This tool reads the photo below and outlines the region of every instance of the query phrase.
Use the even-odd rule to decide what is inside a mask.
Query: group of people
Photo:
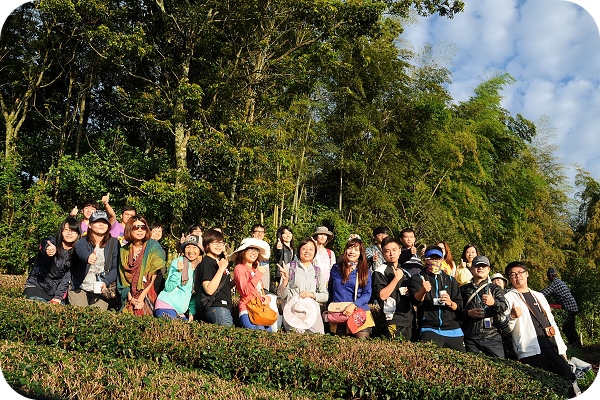
[[[279,330],[370,338],[376,323],[383,323],[380,330],[391,338],[435,343],[439,346],[504,358],[503,334],[510,335],[516,356],[522,362],[554,372],[572,380],[573,375],[566,359],[566,347],[545,296],[553,294],[570,313],[563,331],[572,345],[580,345],[575,326],[576,302],[554,269],[549,270],[550,286],[541,292],[528,288],[528,266],[520,261],[510,262],[502,273],[490,274],[490,262],[472,243],[464,247],[459,265],[454,262],[449,246],[443,241],[417,250],[415,231],[407,227],[394,238],[385,226],[373,229],[373,243],[367,247],[359,235],[350,235],[339,258],[327,247],[335,235],[326,226],[317,227],[312,235],[295,245],[291,227],[282,225],[277,231],[277,242],[272,249],[276,267],[273,286],[270,272],[271,248],[264,239],[266,227],[256,223],[235,250],[228,249],[223,232],[218,227],[205,230],[196,225],[190,226],[179,242],[178,255],[168,266],[158,235],[133,207],[124,208],[121,221],[117,220],[106,195],[102,199],[106,212],[92,202],[83,205],[83,220],[79,221],[72,215],[63,221],[56,235],[42,240],[37,258],[25,283],[24,295],[29,298],[54,303],[97,307],[106,311],[111,303],[124,312],[189,321],[198,320],[225,326],[234,326],[233,312],[237,311],[238,325],[244,328],[271,331]],[[268,321],[258,317],[255,310],[261,307],[275,311]],[[378,304],[384,322],[375,321],[371,312],[371,304]],[[233,305],[233,291],[240,295],[237,310]]]

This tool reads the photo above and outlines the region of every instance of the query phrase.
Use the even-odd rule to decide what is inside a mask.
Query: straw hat
[[[238,253],[243,251],[249,248],[255,248],[259,249],[259,260],[268,260],[270,257],[270,248],[267,242],[263,240],[254,238],[244,238],[237,249],[228,256],[229,261],[235,261]]]
[[[317,319],[320,315],[320,308],[318,303],[314,300],[310,298],[301,298],[296,294],[287,302],[283,310],[283,318],[288,325],[297,329],[301,329],[305,330],[311,328],[316,323]]]

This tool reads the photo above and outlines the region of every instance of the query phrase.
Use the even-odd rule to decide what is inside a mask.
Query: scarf
[[[135,258],[132,245],[128,257],[127,264],[125,267],[125,277],[130,283],[137,282],[139,279],[142,264],[142,260],[143,260],[147,242],[145,242]],[[137,298],[141,290],[135,285],[130,285],[132,296]]]

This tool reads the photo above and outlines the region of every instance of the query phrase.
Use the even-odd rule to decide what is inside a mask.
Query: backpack
[[[292,282],[294,279],[297,267],[297,263],[296,261],[292,261],[289,265],[289,282]],[[320,268],[316,265],[312,264],[315,270],[316,278],[316,284],[317,288],[319,287],[320,275]]]

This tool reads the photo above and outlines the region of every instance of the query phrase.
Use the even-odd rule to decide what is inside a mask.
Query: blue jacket
[[[88,242],[86,236],[77,241],[74,247],[74,253],[72,262],[71,275],[72,289],[78,289],[89,272],[90,266],[87,262],[88,258],[94,251],[94,247]],[[120,244],[118,238],[111,238],[104,248],[104,254],[107,266],[110,262],[110,269],[101,280],[106,284],[107,288],[111,283],[116,281],[120,262]],[[111,242],[113,242],[112,249],[112,254],[108,254]]]
[[[332,268],[329,283],[329,299],[328,303],[333,302],[352,302],[357,306],[366,311],[370,311],[369,304],[372,292],[372,281],[371,270],[368,271],[368,279],[365,287],[361,287],[359,284],[356,301],[354,298],[355,286],[357,274],[357,269],[353,270],[350,274],[347,282],[343,283],[339,264],[335,263]]]

